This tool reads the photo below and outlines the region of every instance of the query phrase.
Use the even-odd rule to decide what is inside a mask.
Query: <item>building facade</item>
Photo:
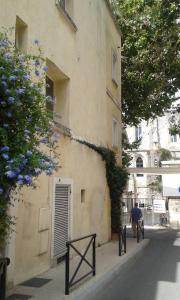
[[[111,236],[110,201],[104,163],[96,152],[79,143],[75,139],[85,140],[91,143],[111,148],[116,151],[119,164],[121,160],[120,146],[121,142],[121,115],[120,111],[121,101],[121,56],[120,52],[121,44],[121,37],[113,19],[108,1],[102,0],[55,0],[0,0],[0,27],[13,28],[12,37],[18,47],[27,53],[35,51],[33,45],[34,40],[38,40],[48,67],[46,82],[46,94],[54,100],[47,108],[52,112],[55,124],[54,129],[58,143],[58,149],[60,156],[60,167],[53,176],[47,177],[43,175],[38,178],[36,191],[29,188],[24,188],[19,196],[19,200],[12,209],[11,213],[17,217],[16,227],[7,246],[6,255],[10,257],[12,263],[9,267],[8,280],[11,285],[19,283],[48,269],[64,255],[66,250],[65,244],[68,239],[76,238],[93,233],[97,233],[97,244],[107,243]]]
[[[172,112],[167,112],[164,116],[156,118],[155,120],[147,122],[144,121],[139,124],[138,127],[131,127],[127,128],[127,135],[130,143],[137,140],[141,139],[140,146],[135,150],[131,152],[132,159],[130,167],[137,168],[154,168],[164,166],[163,161],[173,161],[177,161],[180,157],[180,139],[179,135],[172,135],[169,130],[173,118],[178,119],[179,116]],[[163,194],[163,184],[161,175],[154,175],[144,173],[146,174],[131,174],[130,177],[128,189],[125,198],[132,199],[137,199],[133,201],[138,201],[141,207],[149,207],[153,208],[154,199],[162,199],[167,200],[167,195]],[[173,175],[169,175],[170,177]]]

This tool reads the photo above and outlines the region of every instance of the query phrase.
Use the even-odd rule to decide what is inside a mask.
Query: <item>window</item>
[[[136,168],[143,168],[143,161],[141,157],[138,157],[136,161]],[[144,174],[138,174],[135,176],[140,177],[144,176],[142,175]]]
[[[141,126],[137,126],[139,127],[135,127],[135,137],[136,141],[140,139],[142,136],[142,130]]]
[[[81,192],[81,203],[85,203],[85,189],[82,189]]]
[[[118,63],[117,59],[117,56],[114,50],[112,50],[112,81],[117,84],[118,84],[117,77],[117,61]]]
[[[118,145],[118,123],[114,118],[112,125],[112,146],[115,147],[113,146],[117,147]]]
[[[47,111],[52,112],[53,114],[54,108],[54,83],[50,78],[46,76],[46,100],[47,98],[46,103],[46,107]]]
[[[15,36],[15,46],[20,49],[26,51],[27,45],[27,24],[22,21],[18,16],[16,19]]]
[[[141,157],[138,157],[136,161],[136,167],[139,168],[143,168],[143,161]]]
[[[177,135],[171,135],[171,142],[173,143],[177,142]]]

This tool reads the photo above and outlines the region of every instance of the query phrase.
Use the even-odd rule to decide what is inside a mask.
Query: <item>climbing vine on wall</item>
[[[113,233],[117,233],[119,232],[119,228],[121,224],[121,197],[127,182],[128,178],[128,173],[125,168],[120,167],[117,163],[115,155],[115,153],[111,150],[105,147],[97,146],[86,141],[79,140],[77,139],[73,139],[80,143],[85,145],[91,149],[95,151],[100,155],[101,155],[102,159],[105,163],[106,171],[106,176],[110,194],[111,202],[111,225],[112,231]]]

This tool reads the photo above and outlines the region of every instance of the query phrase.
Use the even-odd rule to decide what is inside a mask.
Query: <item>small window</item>
[[[54,109],[54,83],[50,78],[46,76],[46,107],[47,111],[53,113]]]
[[[118,145],[118,123],[114,118],[112,125],[112,146],[115,147],[113,146],[117,147]]]
[[[118,83],[117,76],[117,67],[118,63],[117,56],[114,50],[112,50],[112,78],[113,82],[117,83],[116,84]]]
[[[143,161],[141,157],[138,157],[136,161],[136,167],[139,168],[143,168]]]
[[[81,192],[81,203],[85,203],[85,189],[82,189]]]
[[[142,136],[142,127],[140,126],[136,127],[135,128],[135,137],[136,141],[140,139]]]
[[[141,174],[136,174],[137,177],[143,177],[145,175]]]
[[[171,142],[173,143],[177,142],[177,135],[171,135]]]
[[[24,23],[18,16],[16,19],[15,36],[15,44],[16,48],[18,48],[24,51],[26,51],[27,47],[27,28],[28,28],[26,23]]]

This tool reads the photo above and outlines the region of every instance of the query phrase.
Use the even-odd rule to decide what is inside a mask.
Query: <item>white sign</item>
[[[180,174],[164,174],[163,176],[162,174],[163,190],[163,196],[171,196],[180,197]]]
[[[155,213],[165,213],[166,211],[165,205],[165,201],[163,200],[155,200],[154,198],[153,203],[153,209]]]

